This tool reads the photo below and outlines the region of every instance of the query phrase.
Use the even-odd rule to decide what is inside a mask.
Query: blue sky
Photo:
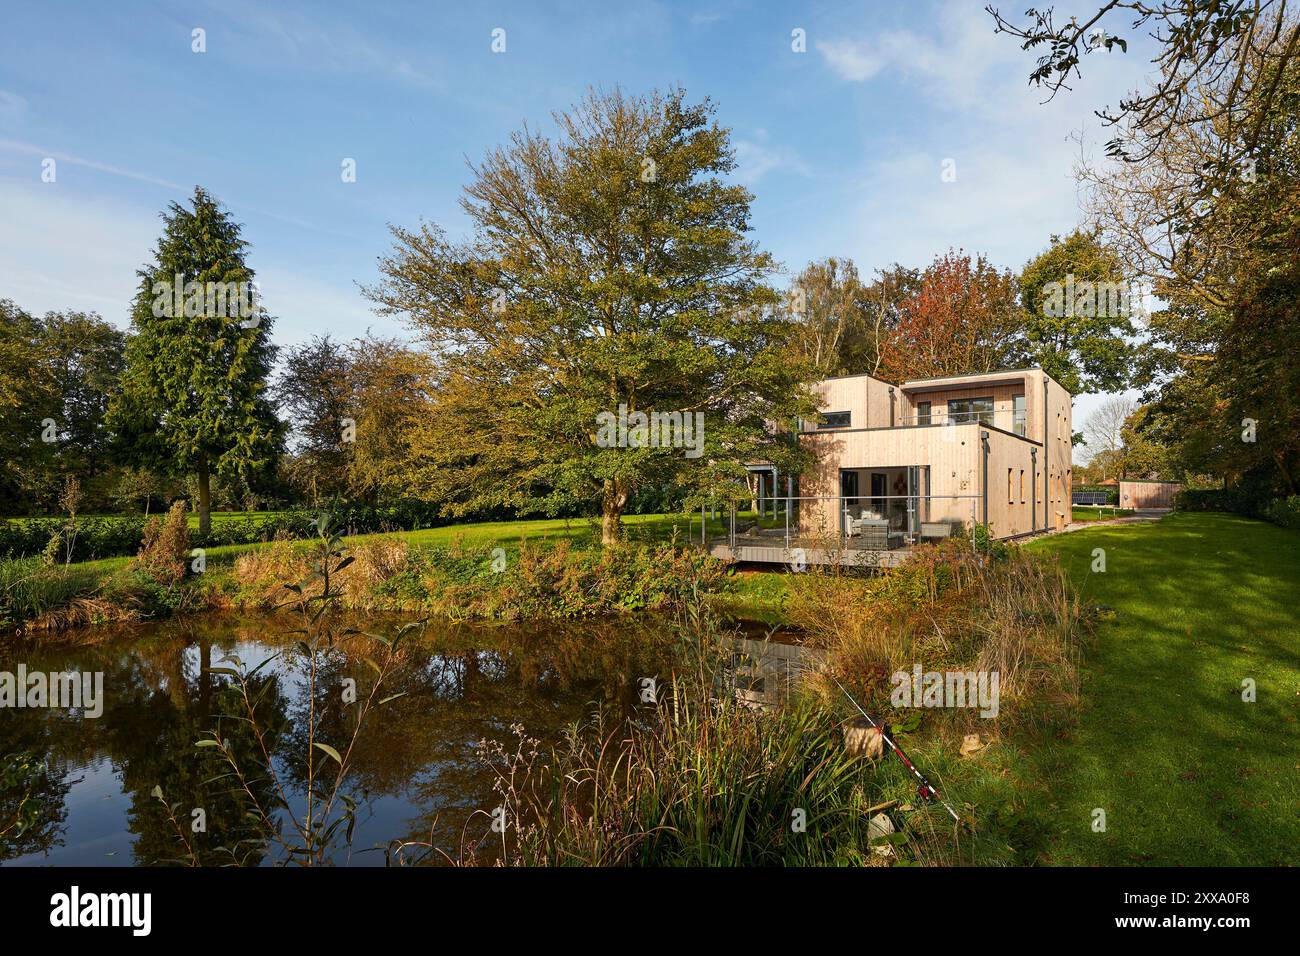
[[[375,316],[357,288],[376,279],[376,259],[391,247],[386,225],[434,220],[456,236],[467,226],[457,204],[467,167],[525,122],[548,129],[550,112],[575,103],[589,86],[640,91],[681,84],[691,98],[711,97],[733,134],[741,179],[753,190],[755,237],[791,271],[826,255],[852,256],[865,274],[896,261],[920,266],[951,246],[981,253],[1014,270],[1079,219],[1072,167],[1081,149],[1098,151],[1105,133],[1091,113],[1141,83],[1149,67],[1140,42],[1126,54],[1097,54],[1073,92],[1049,103],[1025,82],[1031,62],[1010,37],[995,36],[981,0],[939,3],[461,3],[55,2],[8,5],[0,38],[0,293],[32,312],[69,308],[94,310],[125,328],[137,269],[148,260],[164,206],[205,185],[242,221],[278,342],[288,345],[318,332],[406,334],[401,323]],[[41,182],[42,159],[56,159],[57,181]],[[343,183],[340,163],[355,158],[357,182]],[[807,52],[792,51],[791,30],[806,30]],[[193,29],[205,30],[206,53],[191,52]],[[505,29],[506,52],[490,50],[495,28]],[[956,182],[941,181],[944,159],[955,161]],[[1006,0],[1007,13],[1020,13],[1023,2]]]

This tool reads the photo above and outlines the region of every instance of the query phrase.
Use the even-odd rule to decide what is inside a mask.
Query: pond
[[[0,674],[103,674],[97,717],[89,709],[0,706],[0,758],[21,753],[47,768],[21,790],[0,780],[0,829],[12,818],[25,792],[36,821],[20,836],[0,835],[0,865],[161,865],[188,858],[171,815],[189,832],[196,807],[206,830],[193,838],[202,863],[229,862],[216,847],[253,846],[246,863],[283,863],[283,851],[262,841],[224,774],[229,768],[213,748],[195,747],[218,724],[256,767],[255,748],[238,715],[241,698],[228,675],[208,671],[233,655],[249,669],[271,659],[258,676],[262,699],[257,708],[275,728],[270,757],[294,807],[304,804],[308,715],[319,721],[320,740],[341,749],[351,737],[350,709],[334,702],[347,677],[368,683],[370,647],[346,641],[323,656],[316,698],[309,702],[302,660],[286,653],[294,620],[275,616],[202,615],[116,629],[104,628],[43,647],[0,642]],[[546,748],[600,707],[624,716],[637,706],[643,678],[666,679],[683,646],[670,620],[648,616],[632,619],[499,625],[435,624],[408,640],[384,694],[403,694],[374,711],[357,738],[350,787],[363,790],[351,843],[338,841],[327,857],[334,865],[385,865],[384,847],[402,839],[430,844],[455,857],[464,839],[481,839],[490,833],[496,774],[482,759],[480,740],[514,747],[518,727]],[[389,634],[399,622],[369,618],[354,627]],[[269,775],[252,789],[272,787]]]

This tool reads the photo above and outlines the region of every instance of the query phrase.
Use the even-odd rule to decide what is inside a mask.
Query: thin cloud
[[[737,179],[747,186],[755,184],[771,172],[784,169],[806,177],[811,175],[811,170],[792,148],[768,144],[766,133],[760,130],[754,139],[737,139],[734,144],[737,166]]]
[[[81,167],[173,190],[181,190],[185,188],[171,181],[140,173],[120,167],[56,151],[45,149],[33,144],[9,140],[0,140],[0,149],[47,158],[52,158],[59,162]]]
[[[27,102],[24,97],[11,91],[0,89],[0,115],[9,119],[15,119],[25,112],[27,107]]]

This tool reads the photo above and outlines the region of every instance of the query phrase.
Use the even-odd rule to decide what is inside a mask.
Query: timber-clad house
[[[878,552],[896,559],[909,547],[921,541],[970,531],[974,524],[986,525],[992,538],[1010,538],[1045,529],[1061,529],[1071,521],[1072,395],[1039,367],[891,383],[867,374],[830,378],[814,385],[820,412],[818,419],[799,423],[798,440],[815,455],[816,464],[800,476],[780,475],[769,462],[748,465],[760,517],[754,522],[734,521],[724,540],[714,541],[714,553],[740,560],[788,560],[791,547],[817,547],[814,542],[834,541],[838,551]]]

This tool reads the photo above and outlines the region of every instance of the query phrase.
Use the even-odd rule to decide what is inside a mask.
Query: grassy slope
[[[1052,829],[1042,862],[1073,864],[1265,865],[1297,862],[1300,818],[1300,535],[1268,524],[1220,514],[1174,514],[1155,524],[1100,527],[1036,541],[1029,548],[1059,553],[1084,598],[1116,609],[1116,620],[1103,626],[1085,658],[1082,719],[1065,739],[1036,750],[1030,757],[1036,776],[1052,784],[1045,821]],[[1244,703],[1240,697],[1245,677],[1257,682],[1257,703]],[[1107,832],[1091,832],[1092,810],[1105,809]],[[1106,573],[1091,573],[1094,548],[1105,549]]]

